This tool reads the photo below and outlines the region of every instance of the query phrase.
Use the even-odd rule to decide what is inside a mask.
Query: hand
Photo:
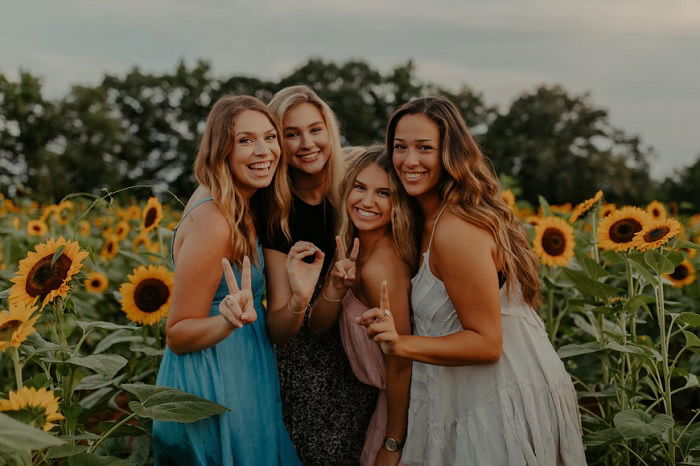
[[[357,323],[363,325],[367,328],[368,337],[372,339],[379,344],[384,354],[390,355],[394,353],[399,338],[390,309],[387,281],[382,281],[380,289],[380,301],[379,308],[373,308],[365,312],[362,316],[357,319]]]
[[[306,304],[310,302],[315,288],[318,281],[323,264],[325,254],[312,243],[303,241],[299,241],[293,245],[289,252],[286,266],[289,281],[293,297]],[[314,255],[314,261],[310,263],[305,262],[303,259]]]
[[[359,238],[354,238],[352,249],[348,253],[346,257],[346,249],[343,241],[340,236],[335,236],[338,258],[331,273],[331,285],[341,296],[356,282],[356,263],[359,252]]]
[[[229,292],[219,305],[219,312],[228,322],[234,328],[240,328],[245,324],[253,323],[257,318],[252,292],[251,277],[251,267],[249,257],[245,256],[243,262],[243,269],[241,275],[241,287],[239,289],[234,272],[228,259],[222,258],[222,265],[226,282]]]
[[[397,466],[401,459],[401,450],[396,451],[392,452],[383,447],[381,447],[378,451],[377,455],[375,459],[374,466]]]

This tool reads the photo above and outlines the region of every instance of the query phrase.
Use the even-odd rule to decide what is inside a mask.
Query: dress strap
[[[447,204],[445,204],[440,211],[434,222],[427,250],[429,252],[431,248],[432,243],[436,228],[439,219],[442,214],[447,206]]]
[[[197,207],[205,202],[213,201],[213,197],[209,197],[199,201],[184,214],[176,226],[173,230],[173,234],[170,245],[170,252],[171,260],[174,265],[174,251],[175,237],[178,229],[180,225],[191,212]]]

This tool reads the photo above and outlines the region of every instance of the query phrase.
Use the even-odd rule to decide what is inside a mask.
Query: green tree
[[[695,162],[679,170],[675,170],[673,175],[665,179],[661,185],[660,194],[661,200],[669,202],[674,201],[682,205],[690,203],[688,207],[694,212],[700,211],[700,191],[697,187],[698,180],[700,180],[700,153],[698,157]]]

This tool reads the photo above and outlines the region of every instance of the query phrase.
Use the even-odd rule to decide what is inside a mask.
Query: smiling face
[[[389,174],[376,163],[371,163],[358,172],[346,201],[346,208],[350,219],[357,229],[363,231],[385,228],[391,222],[392,207]]]
[[[441,142],[439,126],[432,120],[422,113],[404,115],[397,123],[393,141],[393,152],[392,159],[394,167],[405,190],[411,196],[420,196],[433,193],[436,189],[441,178],[443,170],[441,160]]]
[[[267,116],[256,110],[244,110],[238,114],[235,120],[233,131],[234,135],[234,145],[232,154],[229,161],[231,167],[235,183],[240,190],[251,195],[255,190],[266,187],[271,183],[280,158],[281,152],[277,132]]]
[[[311,175],[318,174],[325,168],[330,156],[330,138],[323,116],[317,107],[310,103],[301,103],[288,111],[283,120],[283,137],[289,156],[289,164],[296,169]]]

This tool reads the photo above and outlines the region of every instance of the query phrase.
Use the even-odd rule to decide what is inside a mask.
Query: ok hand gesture
[[[222,258],[222,265],[226,282],[228,287],[229,293],[222,301],[219,305],[219,313],[226,319],[233,329],[240,328],[245,324],[253,323],[257,318],[252,292],[251,277],[251,265],[248,256],[244,256],[243,267],[241,275],[241,287],[239,289],[235,275],[230,263],[226,258]]]
[[[315,288],[318,281],[323,264],[325,254],[312,243],[303,241],[299,241],[292,246],[288,254],[287,263],[286,267],[291,290],[294,296],[304,303],[310,302]],[[313,262],[309,263],[303,260],[304,259],[313,256]]]
[[[368,337],[372,339],[379,344],[383,352],[388,355],[393,354],[399,338],[390,309],[388,286],[386,281],[382,281],[380,289],[380,303],[379,308],[373,308],[365,312],[362,316],[358,318],[357,322],[367,328]]]
[[[331,284],[338,294],[342,295],[346,292],[348,288],[352,287],[356,280],[356,264],[359,252],[359,242],[358,238],[354,238],[352,249],[346,254],[346,248],[344,242],[340,236],[336,236],[336,247],[338,258],[331,273]]]

